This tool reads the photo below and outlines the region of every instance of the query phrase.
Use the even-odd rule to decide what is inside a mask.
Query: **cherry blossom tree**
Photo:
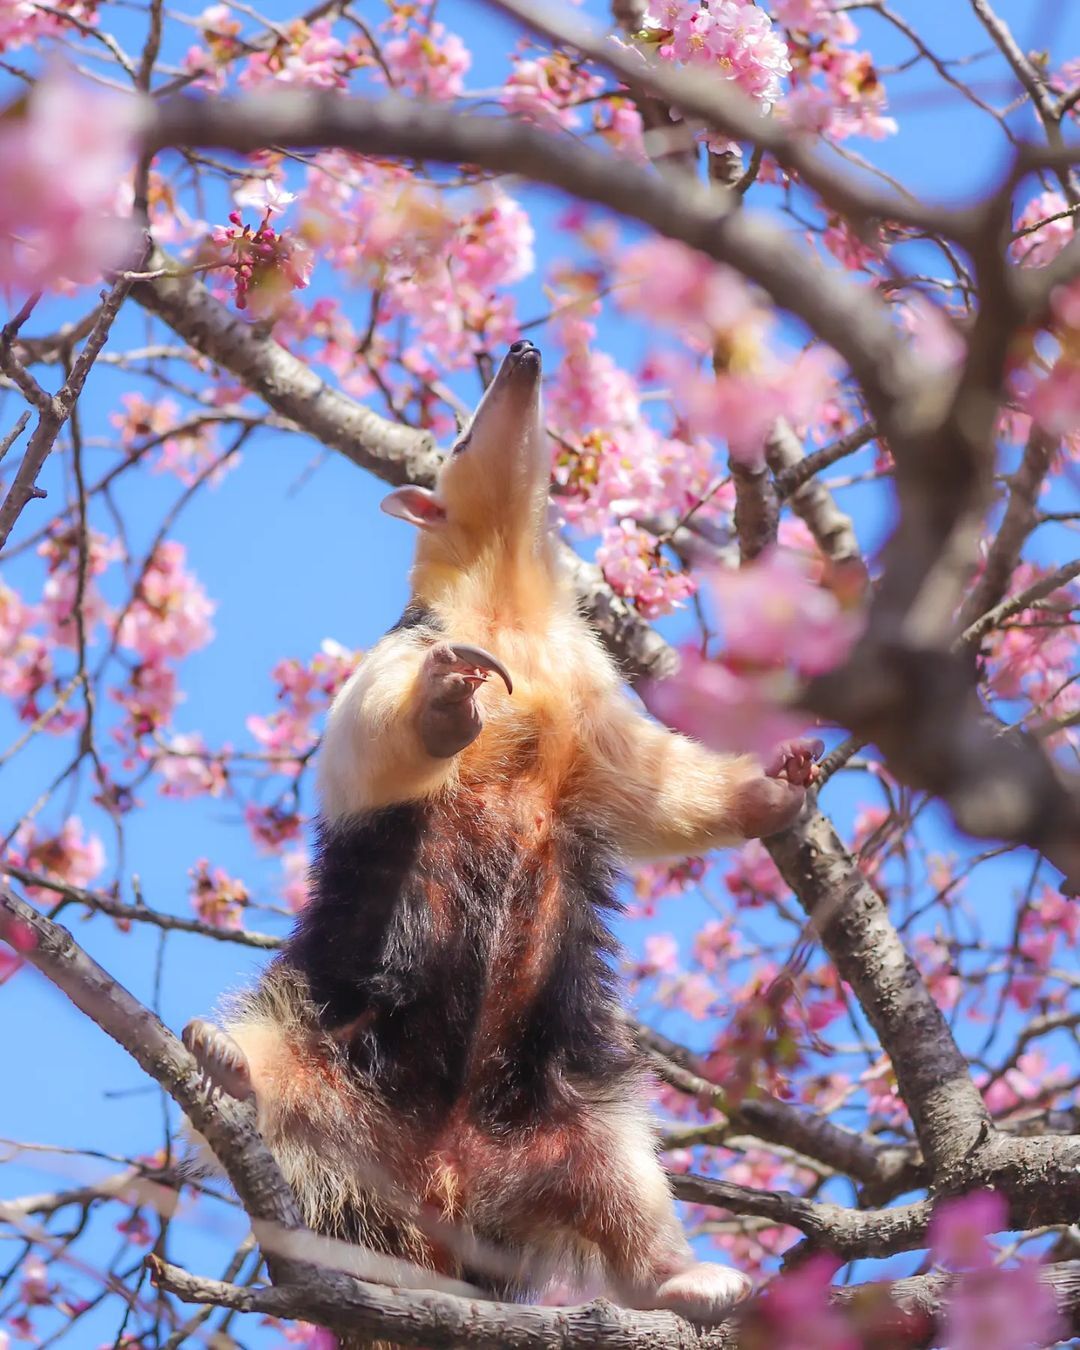
[[[885,0],[593,0],[571,12],[523,0],[332,2],[268,18],[237,0],[192,13],[87,0],[0,0],[0,281],[7,318],[0,330],[0,693],[4,694],[0,991],[9,1039],[32,1037],[35,1007],[119,1043],[164,1102],[166,1127],[134,1147],[61,1149],[50,1136],[6,1140],[6,1158],[59,1179],[0,1200],[0,1345],[332,1345],[334,1330],[427,1347],[1043,1347],[1080,1333],[1080,977],[1080,663],[1080,242],[1080,62],[1049,0],[1030,51],[1027,6],[971,0],[950,7],[949,49]],[[255,497],[268,443],[284,445],[304,488],[282,511],[328,513],[340,477],[425,484],[506,345],[526,331],[544,344],[552,500],[565,562],[597,631],[653,714],[719,748],[769,753],[790,734],[822,737],[821,778],[793,828],[736,852],[641,868],[627,880],[624,972],[642,1045],[655,1067],[664,1156],[692,1235],[753,1275],[757,1293],[727,1324],[709,1329],[553,1289],[544,1304],[516,1307],[372,1281],[360,1255],[306,1232],[247,1103],[208,1093],[190,1056],[156,1013],[167,955],[272,953],[304,903],[312,764],[326,707],[376,633],[354,631],[347,578],[327,577],[341,623],[304,647],[271,601],[267,697],[226,727],[193,673],[217,642],[250,651],[257,613],[217,612],[227,576],[199,572],[184,521],[215,494]],[[182,1110],[215,1147],[233,1192],[182,1183],[172,1134]],[[167,836],[185,850],[169,894],[148,893],[128,859]],[[917,163],[966,153],[987,167],[977,190],[927,192]],[[247,512],[231,544],[269,564],[283,546]],[[358,569],[374,583],[384,563],[357,527]],[[71,1064],[62,1072],[63,1111],[78,1120],[82,1092]],[[4,1093],[33,1099],[37,1080],[8,1075]],[[45,980],[71,1002],[37,1004]]]

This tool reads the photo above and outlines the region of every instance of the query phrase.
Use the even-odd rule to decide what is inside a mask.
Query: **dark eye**
[[[470,434],[465,434],[454,446],[452,450],[452,455],[456,456],[468,449],[471,438]]]

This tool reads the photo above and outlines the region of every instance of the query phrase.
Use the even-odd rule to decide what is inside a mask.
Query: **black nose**
[[[524,339],[513,342],[509,349],[510,354],[517,355],[529,350],[536,350],[535,345],[530,340]]]

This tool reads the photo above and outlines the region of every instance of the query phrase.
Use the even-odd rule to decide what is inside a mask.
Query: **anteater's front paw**
[[[202,1018],[194,1018],[186,1025],[182,1033],[182,1042],[198,1062],[210,1086],[239,1100],[249,1099],[254,1092],[247,1060],[243,1052],[231,1036],[220,1028]]]
[[[737,807],[739,825],[745,838],[764,838],[788,828],[794,823],[804,805],[806,789],[818,779],[819,772],[816,760],[824,748],[821,740],[795,739],[779,746],[768,763],[763,777],[748,779],[742,786]]]
[[[493,656],[481,648],[461,643],[437,642],[427,654],[421,673],[418,731],[425,750],[434,758],[449,758],[468,746],[479,734],[484,724],[474,694],[493,671],[505,682],[508,693],[512,691],[512,681],[504,666]]]
[[[816,761],[823,751],[824,745],[820,739],[799,738],[781,744],[776,750],[765,770],[766,776],[785,781],[797,787],[808,787],[815,781],[819,773]]]
[[[654,1302],[655,1307],[669,1310],[696,1322],[717,1323],[729,1315],[733,1307],[749,1296],[752,1286],[747,1276],[732,1268],[710,1263],[698,1263],[666,1280],[657,1290]]]

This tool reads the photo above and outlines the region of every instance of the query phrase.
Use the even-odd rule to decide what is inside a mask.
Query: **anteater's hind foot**
[[[198,1062],[210,1086],[241,1101],[249,1099],[254,1093],[248,1061],[240,1047],[230,1035],[212,1023],[201,1018],[194,1018],[186,1025],[182,1033],[182,1041]]]
[[[735,1306],[749,1296],[753,1285],[747,1276],[736,1270],[722,1265],[701,1262],[694,1264],[667,1279],[657,1290],[653,1301],[654,1306],[675,1312],[691,1320],[708,1324],[720,1322],[729,1315]]]

